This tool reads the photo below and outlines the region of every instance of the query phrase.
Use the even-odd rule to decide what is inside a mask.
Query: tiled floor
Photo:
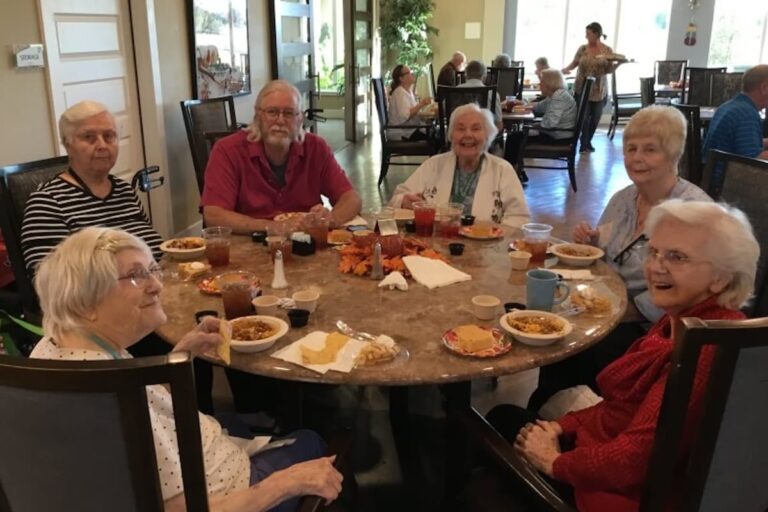
[[[366,511],[388,511],[397,508],[408,510],[434,510],[440,494],[441,477],[439,467],[443,454],[441,397],[435,387],[423,387],[412,392],[413,437],[420,439],[419,456],[429,475],[424,481],[412,483],[421,490],[413,503],[403,483],[389,425],[387,389],[352,387],[320,388],[308,390],[309,417],[319,421],[317,425],[348,425],[353,427],[356,437],[353,467],[360,488],[358,509]],[[525,191],[532,218],[555,226],[555,236],[568,238],[574,225],[583,219],[595,223],[612,194],[629,183],[621,158],[621,132],[610,142],[603,130],[599,130],[593,142],[597,152],[578,157],[577,181],[579,192],[571,192],[566,171],[532,169],[528,171],[530,179]],[[337,158],[362,196],[365,209],[374,209],[386,202],[397,184],[405,179],[416,167],[392,166],[382,188],[377,187],[380,152],[379,137],[374,136],[359,144],[350,144],[336,153]],[[473,384],[473,405],[483,413],[502,401],[524,405],[536,382],[537,370],[500,378],[498,387],[491,390],[490,381],[478,381]],[[217,374],[216,397],[219,408],[228,408],[231,402],[222,376]]]

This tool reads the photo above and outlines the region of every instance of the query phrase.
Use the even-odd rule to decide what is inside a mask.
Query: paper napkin
[[[430,289],[445,286],[472,279],[471,275],[458,270],[442,261],[419,256],[407,256],[402,259],[412,276],[416,281]]]

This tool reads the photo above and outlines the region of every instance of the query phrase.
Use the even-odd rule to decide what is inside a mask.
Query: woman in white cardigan
[[[391,206],[411,209],[414,202],[426,200],[438,204],[451,202],[465,204],[464,213],[473,215],[477,220],[487,220],[513,227],[519,227],[530,220],[522,186],[513,167],[505,160],[490,154],[488,150],[497,133],[490,110],[480,108],[475,104],[467,104],[455,109],[449,121],[448,136],[451,142],[451,151],[429,158],[403,183],[398,185],[390,202]]]

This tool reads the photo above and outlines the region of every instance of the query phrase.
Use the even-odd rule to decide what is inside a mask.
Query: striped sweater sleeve
[[[39,189],[30,195],[25,210],[22,226],[21,244],[27,271],[33,275],[40,262],[54,247],[71,233],[66,221],[61,207],[48,191]]]

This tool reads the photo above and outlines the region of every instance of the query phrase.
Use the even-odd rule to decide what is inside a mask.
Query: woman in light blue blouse
[[[643,323],[657,321],[664,313],[651,303],[642,270],[646,239],[644,235],[645,221],[651,208],[667,199],[677,198],[687,200],[710,201],[709,196],[700,188],[678,176],[678,164],[683,152],[686,136],[686,119],[675,107],[652,106],[641,110],[632,117],[624,130],[623,139],[624,164],[632,184],[613,195],[595,228],[584,222],[576,226],[573,235],[574,241],[598,246],[605,251],[605,261],[621,275],[627,287],[628,298],[635,306],[622,323],[598,345],[562,362],[542,368],[539,379],[539,387],[529,400],[528,409],[537,410],[554,392],[581,384],[587,384],[594,388],[594,377],[609,363],[622,355],[639,334],[644,332]]]

